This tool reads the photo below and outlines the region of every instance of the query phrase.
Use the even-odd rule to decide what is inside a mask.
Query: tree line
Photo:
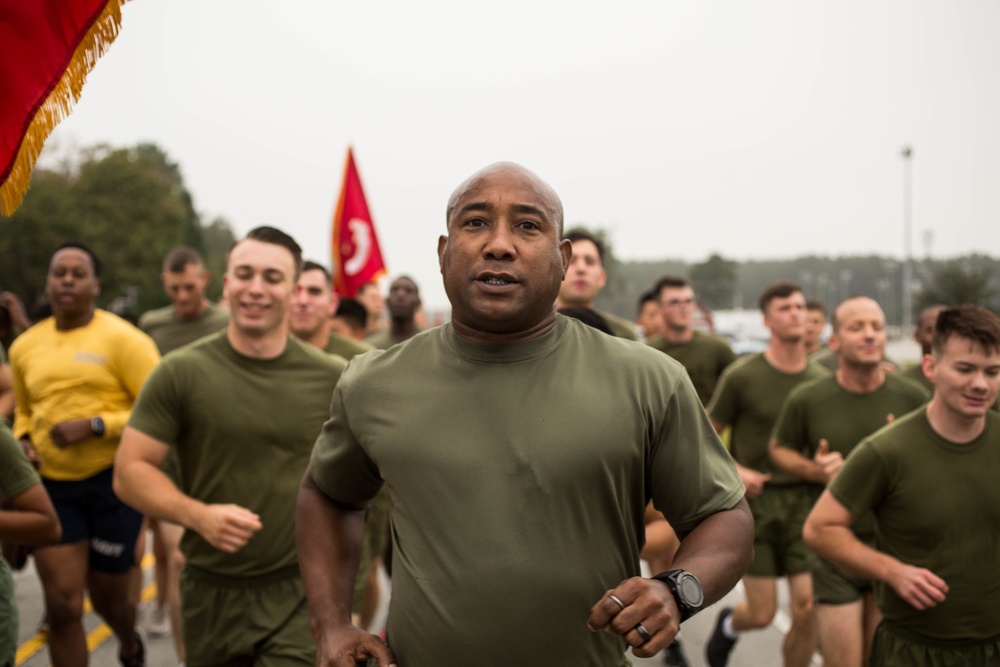
[[[689,278],[701,303],[714,310],[756,309],[758,292],[767,284],[777,279],[789,279],[801,285],[806,296],[824,302],[829,310],[846,297],[856,295],[870,296],[882,304],[889,325],[901,324],[903,316],[903,267],[900,258],[876,255],[836,257],[807,256],[783,260],[761,260],[738,262],[714,253],[703,262],[692,263],[680,260],[638,261],[619,260],[608,250],[605,262],[609,275],[608,284],[598,300],[599,307],[624,317],[634,318],[642,294],[664,274],[676,274]],[[1000,312],[1000,259],[979,254],[956,258],[913,260],[911,291],[913,298],[914,317],[926,305],[972,303]]]
[[[134,314],[168,303],[159,279],[162,259],[172,247],[183,244],[196,248],[204,256],[213,278],[209,294],[219,295],[226,254],[235,237],[231,228],[223,218],[205,223],[196,210],[178,165],[172,162],[163,150],[152,144],[140,144],[133,147],[115,148],[104,145],[89,148],[53,167],[35,169],[30,188],[21,207],[10,217],[0,218],[0,290],[11,290],[23,300],[29,313],[44,303],[45,279],[52,251],[64,241],[79,241],[90,245],[102,262],[100,306]]]
[[[29,311],[44,302],[45,277],[52,250],[67,239],[90,244],[103,263],[101,306],[138,313],[168,303],[158,279],[163,256],[180,243],[199,249],[213,275],[209,295],[219,296],[226,253],[236,237],[224,218],[205,222],[197,211],[178,167],[159,146],[146,143],[118,149],[104,145],[91,147],[53,167],[36,167],[30,188],[20,209],[10,218],[0,218],[0,291],[9,290],[21,297]],[[715,253],[700,263],[679,260],[631,261],[617,258],[606,232],[596,225],[589,230],[605,242],[608,284],[597,302],[600,308],[632,319],[640,296],[666,273],[689,277],[701,301],[711,309],[755,308],[758,290],[775,279],[791,279],[801,284],[807,297],[819,299],[831,307],[845,297],[861,293],[881,302],[890,325],[902,322],[903,270],[899,258],[875,255],[846,257],[805,256],[793,259],[738,262]],[[949,260],[915,259],[913,275],[914,312],[931,303],[974,303],[1000,311],[1000,260],[984,255],[973,255]]]

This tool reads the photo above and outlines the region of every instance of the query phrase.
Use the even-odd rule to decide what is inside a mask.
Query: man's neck
[[[816,342],[810,343],[807,342],[805,346],[807,356],[808,356],[820,350],[822,347],[821,343],[817,340]]]
[[[175,317],[178,321],[185,322],[192,321],[200,317],[205,312],[209,305],[207,300],[203,299],[194,313],[184,316],[178,315],[176,309],[174,310]]]
[[[460,320],[452,319],[451,324],[456,334],[475,343],[486,345],[510,345],[529,341],[547,334],[554,328],[556,320],[556,314],[554,309],[541,321],[529,329],[520,332],[504,333],[486,332],[464,324]]]
[[[54,317],[56,329],[62,331],[66,331],[84,327],[91,323],[94,317],[95,309],[92,307],[80,314],[71,315],[64,313],[54,313]]]
[[[560,297],[557,297],[556,304],[556,308],[557,310],[565,308],[578,308],[594,310],[596,309],[594,308],[596,301],[584,302],[570,302],[566,301]]]
[[[331,334],[328,327],[319,327],[313,334],[306,336],[302,336],[293,332],[290,333],[299,340],[322,350],[326,348]]]
[[[398,320],[393,317],[390,327],[390,333],[393,338],[398,340],[403,339],[407,339],[419,332],[415,320],[412,318]]]
[[[288,341],[288,335],[285,329],[279,329],[260,336],[250,336],[238,330],[232,320],[227,330],[227,338],[234,349],[244,356],[257,359],[272,359],[281,355],[287,347]]]
[[[695,333],[693,328],[685,328],[681,329],[675,328],[667,327],[662,331],[661,335],[666,341],[672,344],[684,344],[690,342],[693,338]]]
[[[885,372],[880,362],[873,365],[860,365],[850,364],[840,357],[836,374],[837,383],[846,391],[856,394],[869,394],[880,388],[885,383]]]
[[[985,428],[986,420],[986,415],[971,417],[959,414],[950,409],[935,395],[927,405],[926,410],[927,417],[932,429],[944,438],[953,443],[964,444],[972,441],[979,437]]]
[[[806,368],[808,361],[803,341],[799,339],[794,341],[782,340],[772,336],[768,346],[763,353],[768,362],[779,371],[790,374],[802,372]]]

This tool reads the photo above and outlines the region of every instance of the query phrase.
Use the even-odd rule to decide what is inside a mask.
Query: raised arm
[[[355,667],[356,662],[376,658],[380,667],[395,665],[393,652],[377,637],[351,624],[351,607],[355,578],[361,555],[364,525],[364,507],[345,505],[331,498],[316,485],[311,470],[307,470],[300,487],[295,515],[296,541],[300,568],[309,604],[312,631],[317,645],[317,667]]]
[[[0,416],[12,421],[14,411],[15,399],[12,372],[9,363],[4,362],[0,364]]]
[[[830,453],[828,440],[821,439],[815,455],[811,460],[795,449],[783,445],[773,436],[768,444],[770,459],[777,468],[806,481],[818,484],[827,484],[835,475],[842,465],[844,460],[842,455],[838,452]]]
[[[908,565],[891,556],[866,545],[857,538],[851,529],[854,519],[852,513],[827,489],[819,499],[806,520],[803,530],[805,543],[820,556],[834,565],[862,577],[879,580],[891,586],[901,598],[918,610],[930,608],[943,601],[948,591],[946,582],[929,570]]]
[[[745,499],[741,499],[733,508],[710,515],[688,532],[680,534],[681,542],[673,562],[672,568],[687,570],[701,582],[705,597],[702,607],[712,604],[731,590],[747,570],[753,558],[753,519]],[[652,657],[671,643],[679,630],[681,618],[674,596],[666,584],[658,580],[632,577],[608,592],[593,606],[587,626],[595,631],[607,628],[620,635],[633,647],[633,653],[639,657]],[[648,640],[634,630],[640,623],[651,636]],[[611,596],[621,601],[625,608],[620,607]]]
[[[751,498],[756,498],[762,493],[766,484],[771,478],[770,474],[764,473],[742,465],[734,459],[734,463],[746,491],[746,497]],[[714,418],[710,418],[713,427],[718,435],[722,435],[729,425]]]
[[[39,483],[8,499],[0,513],[0,539],[35,545],[53,544],[59,541],[61,534],[61,525],[43,484]]]
[[[705,593],[704,607],[712,604],[723,597],[739,582],[753,560],[753,546],[754,524],[752,515],[745,499],[741,499],[733,508],[710,515],[689,532],[680,534],[681,542],[673,563],[674,568],[686,569],[699,578]]]
[[[127,426],[122,436],[114,465],[114,492],[127,504],[146,515],[179,524],[197,532],[215,548],[231,554],[242,548],[261,527],[259,515],[235,504],[206,504],[182,493],[160,468],[170,450],[169,445],[149,436],[135,428]]]

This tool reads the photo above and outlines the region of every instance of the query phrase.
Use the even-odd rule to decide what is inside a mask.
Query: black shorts
[[[109,468],[87,479],[75,481],[42,480],[62,525],[61,545],[89,539],[89,567],[97,571],[114,574],[127,572],[135,561],[135,547],[142,523],[142,515],[118,499],[112,488],[113,469]]]

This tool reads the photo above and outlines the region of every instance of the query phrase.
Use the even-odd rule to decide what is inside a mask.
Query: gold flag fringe
[[[121,25],[121,6],[126,0],[108,0],[99,16],[77,47],[63,75],[34,115],[22,140],[8,177],[0,186],[0,214],[10,216],[16,211],[30,185],[30,179],[36,161],[49,135],[62,120],[69,116],[75,103],[79,101],[82,89],[88,74],[110,46],[119,33]]]

